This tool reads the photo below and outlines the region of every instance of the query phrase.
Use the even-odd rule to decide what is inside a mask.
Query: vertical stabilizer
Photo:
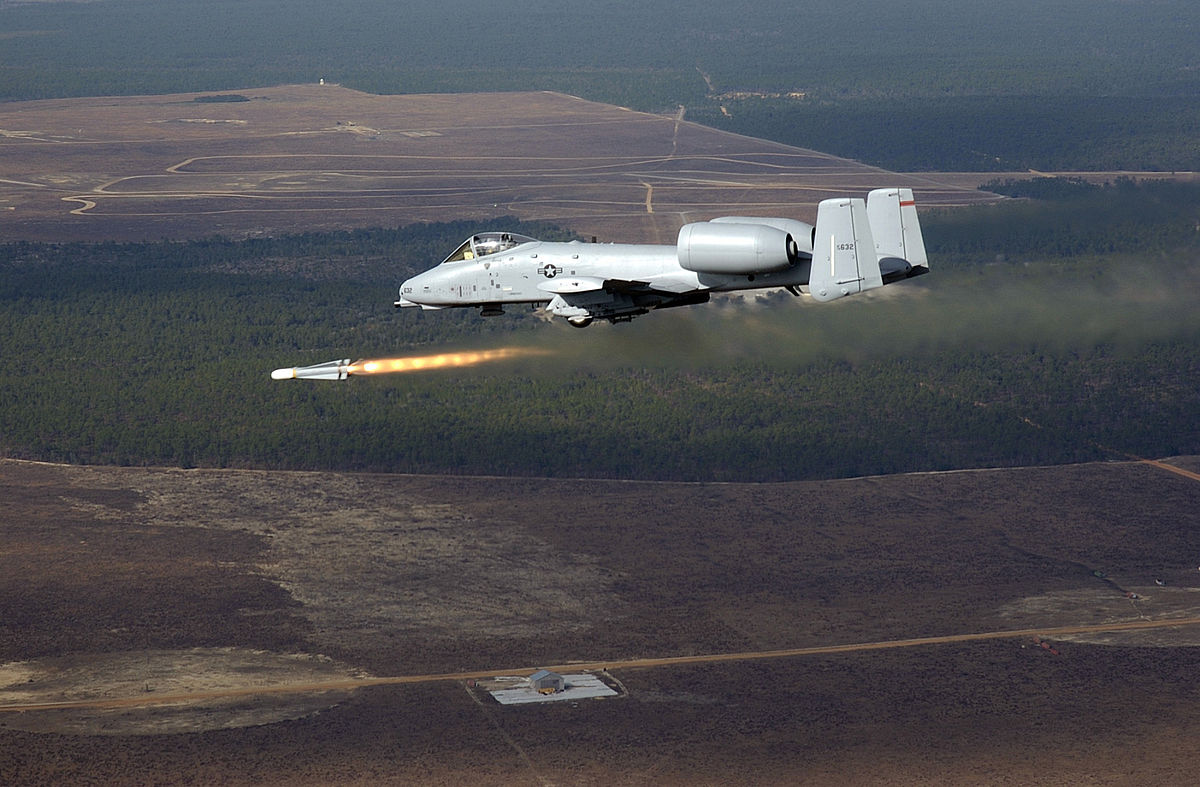
[[[816,300],[825,302],[878,287],[883,284],[880,268],[875,252],[875,244],[865,202],[861,199],[840,198],[824,200],[819,203],[809,284],[811,294]]]
[[[877,259],[886,267],[884,260],[895,259],[906,261],[910,266],[928,268],[928,260],[918,219],[912,190],[904,187],[872,190],[867,197],[867,211],[875,243]]]

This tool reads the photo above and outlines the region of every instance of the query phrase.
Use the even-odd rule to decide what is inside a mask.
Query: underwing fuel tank
[[[272,379],[276,380],[295,379],[325,380],[345,380],[351,374],[354,369],[351,359],[341,359],[304,367],[284,368],[274,370],[271,374]]]

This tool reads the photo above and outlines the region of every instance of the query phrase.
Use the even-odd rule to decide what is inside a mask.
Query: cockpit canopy
[[[506,251],[522,244],[537,242],[536,239],[514,233],[502,232],[483,232],[475,235],[463,242],[458,249],[443,261],[443,264],[469,260]]]

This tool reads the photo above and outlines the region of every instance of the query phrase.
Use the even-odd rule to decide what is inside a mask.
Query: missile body
[[[304,367],[284,368],[274,370],[271,374],[272,379],[276,380],[295,379],[327,380],[344,380],[355,370],[351,359],[341,359]]]

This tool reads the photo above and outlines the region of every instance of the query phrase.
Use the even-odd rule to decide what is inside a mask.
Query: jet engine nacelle
[[[791,234],[779,228],[758,224],[700,222],[685,225],[680,229],[677,245],[678,262],[684,269],[699,273],[741,275],[780,271],[794,264],[799,259],[799,250]]]
[[[785,218],[734,216],[727,216],[711,219],[710,223],[719,224],[764,225],[789,233],[796,242],[800,253],[805,254],[812,254],[816,228],[812,225],[798,220]]]

